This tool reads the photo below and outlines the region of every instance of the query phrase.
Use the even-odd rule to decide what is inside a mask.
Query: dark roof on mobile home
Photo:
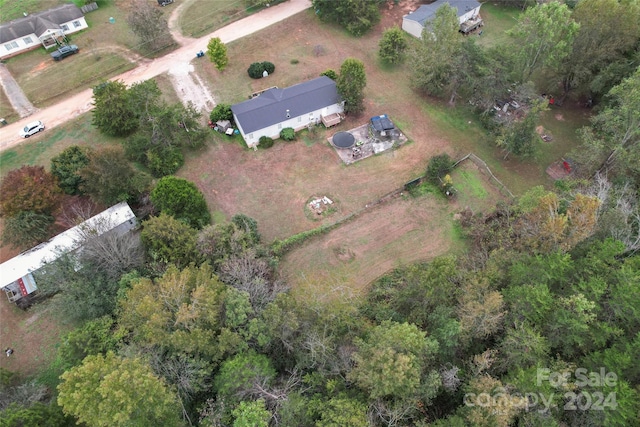
[[[322,76],[315,79],[282,89],[278,88],[272,88],[265,91],[255,98],[233,105],[231,108],[241,127],[246,134],[277,124],[291,118],[298,117],[342,101],[338,94],[335,82],[326,76]]]
[[[437,11],[442,5],[447,4],[457,9],[457,16],[459,17],[472,10],[480,6],[480,3],[476,0],[438,0],[433,3],[425,5],[421,5],[417,10],[410,14],[403,17],[406,19],[416,21],[423,26],[428,22],[434,19]]]

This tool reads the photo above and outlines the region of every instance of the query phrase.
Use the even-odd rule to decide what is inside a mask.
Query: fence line
[[[80,8],[83,14],[85,14],[87,13],[98,9],[98,6],[96,2],[92,2],[94,3],[87,4],[83,6]]]
[[[502,183],[492,172],[488,166],[483,160],[473,153],[470,153],[463,157],[459,160],[455,162],[453,166],[454,168],[464,161],[468,159],[475,163],[480,168],[481,172],[486,172],[490,177],[498,185],[498,189],[502,192],[506,192],[513,200],[515,197],[510,191],[505,184]]]

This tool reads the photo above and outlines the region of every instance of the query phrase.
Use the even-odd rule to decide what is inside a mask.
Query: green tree
[[[518,22],[509,32],[513,39],[512,44],[516,62],[515,74],[518,81],[527,82],[535,71],[544,67],[554,70],[558,70],[564,60],[571,52],[574,40],[580,25],[574,21],[567,5],[556,1],[536,5],[529,8],[519,17]]]
[[[548,358],[550,351],[550,347],[546,339],[538,330],[527,323],[516,323],[508,328],[499,346],[499,356],[498,364],[500,368],[506,371],[516,368],[526,369],[537,364],[544,364]]]
[[[370,399],[387,398],[397,398],[404,399],[415,395],[419,390],[423,370],[427,367],[426,364],[438,350],[438,343],[434,340],[427,338],[425,333],[412,324],[386,321],[373,328],[366,340],[356,339],[357,352],[353,355],[355,366],[349,375],[349,379],[353,381],[369,393]]]
[[[316,424],[317,427],[366,427],[369,425],[367,417],[367,406],[362,402],[342,394],[332,398],[323,406],[320,419]]]
[[[58,385],[58,403],[62,406],[64,413],[75,417],[81,422],[89,426],[146,426],[151,425],[178,426],[182,425],[179,416],[180,412],[176,397],[167,387],[164,382],[154,375],[150,367],[138,359],[122,359],[109,352],[106,356],[98,355],[87,357],[82,364],[64,373],[61,377],[62,383]]]
[[[229,121],[233,120],[233,113],[231,110],[231,104],[221,104],[223,103],[216,105],[210,114],[210,118],[211,122],[215,123],[222,120],[229,120]]]
[[[227,66],[228,62],[227,50],[226,46],[219,37],[215,37],[210,39],[207,46],[207,54],[209,58],[219,71],[221,71]]]
[[[25,166],[9,171],[0,183],[0,215],[6,217],[14,216],[21,211],[30,211],[39,214],[51,215],[58,208],[61,198],[61,192],[55,177],[41,166]]]
[[[171,263],[180,267],[184,267],[193,262],[199,263],[200,257],[196,248],[197,230],[167,214],[162,213],[158,216],[143,222],[141,235],[142,241],[152,259],[161,263]]]
[[[73,195],[80,194],[80,187],[83,181],[78,173],[80,169],[88,165],[89,161],[89,157],[88,153],[89,149],[75,145],[65,149],[63,152],[51,159],[51,173],[57,177],[60,187],[66,194]]]
[[[232,411],[232,414],[235,419],[233,423],[233,427],[268,427],[271,414],[265,407],[265,403],[263,399],[259,399],[251,402],[244,401],[240,402],[238,406]]]
[[[2,418],[0,425],[10,427],[64,427],[73,425],[73,420],[63,414],[62,408],[54,402],[48,404],[40,402],[35,402],[27,406],[22,406],[15,403],[11,404],[0,412]]]
[[[636,183],[640,183],[640,68],[634,74],[612,89],[609,93],[610,103],[596,116],[592,120],[592,130],[584,130],[582,136],[583,142],[580,148],[576,153],[579,161],[590,172],[597,168],[602,172],[607,172],[621,178],[631,179]]]
[[[321,20],[337,24],[344,27],[347,31],[355,36],[360,36],[367,32],[380,21],[380,16],[379,5],[383,2],[376,0],[312,0],[312,6]]]
[[[366,85],[366,76],[364,68],[364,64],[360,60],[352,58],[346,58],[343,62],[341,66],[339,75],[336,83],[338,92],[345,102],[345,111],[357,114],[363,112],[365,108],[364,101],[364,89]]]
[[[640,36],[640,28],[637,24],[640,20],[640,3],[636,1],[621,2],[616,0],[581,0],[577,4],[572,14],[572,18],[581,25],[576,35],[571,53],[565,59],[560,69],[564,93],[560,101],[564,99],[572,89],[577,88],[582,94],[594,89],[589,84],[606,69],[612,65],[628,61],[627,54],[635,47]],[[616,84],[620,81],[623,76],[618,74]],[[619,66],[615,68],[623,71],[626,67]]]
[[[151,53],[155,53],[170,46],[175,43],[168,26],[167,20],[162,12],[157,8],[155,4],[142,0],[134,0],[127,17],[127,21],[131,29],[140,41],[139,48],[144,52]]]
[[[111,315],[104,316],[90,320],[63,336],[58,351],[59,358],[65,362],[68,367],[79,365],[87,356],[101,354],[105,354],[110,351],[116,352],[121,337],[117,334],[114,334],[115,322]]]
[[[97,150],[91,154],[89,164],[78,172],[83,181],[80,189],[91,197],[95,202],[110,206],[123,201],[134,201],[147,190],[151,178],[146,174],[137,171],[130,165],[125,156],[122,147],[116,146],[110,146]]]
[[[382,60],[391,64],[397,64],[403,61],[405,51],[407,47],[407,42],[404,31],[397,26],[392,27],[392,28],[385,30],[379,44],[379,55]]]
[[[51,237],[55,220],[53,216],[46,214],[38,213],[31,211],[19,211],[16,215],[6,218],[2,232],[2,240],[3,244],[8,244],[16,248],[27,249],[47,240]]]
[[[138,128],[139,124],[138,116],[136,106],[131,104],[127,91],[127,86],[121,81],[117,80],[103,83],[97,86],[93,90],[93,103],[95,107],[92,111],[93,117],[92,123],[103,133],[113,136],[123,136],[131,134]]]
[[[170,215],[179,220],[184,222],[194,228],[200,229],[209,224],[211,219],[204,196],[196,186],[195,184],[185,179],[172,176],[167,176],[160,179],[155,187],[150,194],[150,198],[156,208],[162,213]]]
[[[418,47],[412,54],[412,74],[413,84],[419,89],[428,94],[438,96],[446,96],[446,87],[450,82],[449,75],[452,71],[454,58],[460,55],[462,42],[459,32],[459,22],[454,8],[446,4],[436,10],[436,15],[432,22],[423,30],[422,38]]]
[[[532,156],[535,152],[537,147],[536,142],[538,142],[539,138],[535,130],[537,124],[541,113],[547,108],[545,99],[538,101],[534,101],[530,109],[525,115],[523,119],[512,121],[502,127],[496,141],[497,146],[503,149],[505,153],[505,158],[510,154],[522,157],[527,157]]]
[[[207,264],[200,267],[189,266],[181,270],[173,266],[169,267],[161,278],[155,279],[141,278],[134,282],[123,299],[119,300],[119,326],[130,333],[133,341],[144,348],[158,346],[176,355],[183,353],[195,356],[207,357],[211,361],[218,361],[226,349],[218,343],[217,337],[219,333],[224,293],[224,286],[215,276]]]

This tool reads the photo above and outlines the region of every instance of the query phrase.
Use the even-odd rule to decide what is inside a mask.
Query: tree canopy
[[[161,213],[164,213],[184,222],[193,228],[200,229],[209,224],[211,219],[204,196],[196,186],[191,182],[185,179],[172,176],[167,176],[160,179],[150,194],[150,199]]]
[[[364,111],[364,89],[366,85],[366,76],[364,68],[364,64],[360,60],[352,58],[348,58],[343,61],[341,66],[339,75],[336,82],[338,92],[342,97],[345,102],[345,111],[357,114]]]

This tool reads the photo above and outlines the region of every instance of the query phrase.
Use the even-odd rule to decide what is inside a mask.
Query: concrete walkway
[[[311,7],[311,0],[289,0],[274,6],[270,7],[229,25],[201,38],[192,40],[184,39],[185,45],[167,55],[141,65],[125,73],[115,77],[110,80],[121,80],[127,85],[150,79],[166,72],[178,62],[184,62],[188,63],[195,58],[195,53],[201,50],[205,50],[209,40],[213,37],[219,37],[223,43],[228,43],[258,31],[303,11]],[[87,89],[55,105],[40,110],[31,117],[0,128],[0,152],[25,141],[17,134],[27,121],[41,120],[49,130],[93,109],[92,98],[92,89]]]

